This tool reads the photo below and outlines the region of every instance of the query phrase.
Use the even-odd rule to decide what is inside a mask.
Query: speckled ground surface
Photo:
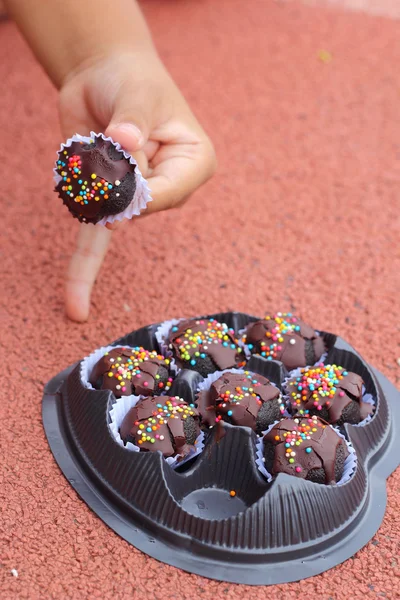
[[[154,216],[117,232],[94,293],[91,320],[82,326],[66,321],[63,312],[63,277],[77,227],[52,193],[51,167],[60,138],[56,110],[56,94],[10,23],[0,24],[0,93],[1,255],[1,346],[0,598],[30,598],[235,599],[298,599],[399,598],[400,471],[389,478],[387,512],[381,528],[371,543],[350,560],[330,572],[299,583],[268,588],[254,588],[225,584],[186,574],[148,558],[117,537],[79,499],[59,471],[48,448],[41,423],[41,398],[44,383],[62,368],[99,346],[138,326],[169,317],[230,309],[261,313],[266,309],[293,309],[317,326],[340,333],[393,382],[399,384],[400,334],[395,315],[399,308],[400,72],[400,21],[286,2],[213,0],[147,0],[144,5],[162,56],[216,144],[220,166],[217,176],[182,210]]]

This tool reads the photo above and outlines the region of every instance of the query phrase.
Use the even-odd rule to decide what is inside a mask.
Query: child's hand
[[[75,133],[104,132],[118,142],[136,158],[143,176],[148,180],[153,200],[146,209],[145,214],[182,205],[193,191],[207,180],[214,173],[216,162],[213,146],[193,115],[183,97],[154,52],[147,50],[128,54],[115,54],[88,64],[68,76],[60,91],[60,117],[64,137],[68,138]],[[76,249],[68,270],[66,286],[66,313],[72,320],[85,321],[89,314],[91,290],[105,255],[111,234],[110,229],[118,227],[119,223],[111,226],[107,229],[102,226],[81,225]]]

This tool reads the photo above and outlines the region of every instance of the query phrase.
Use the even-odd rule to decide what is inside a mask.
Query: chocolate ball
[[[284,407],[279,389],[270,383],[268,379],[252,372],[246,371],[240,373],[225,372],[216,381],[211,384],[209,390],[199,392],[197,399],[197,405],[203,424],[208,427],[213,426],[221,420],[235,425],[249,427],[259,434],[275,421],[279,419],[284,411]]]
[[[198,412],[194,405],[190,405],[178,397],[146,397],[140,400],[125,416],[120,428],[120,436],[124,443],[131,442],[139,447],[141,451],[149,452],[161,451],[164,457],[178,457],[178,461],[184,458],[195,450],[195,442],[200,433]]]
[[[111,141],[106,141],[98,134],[92,143],[73,141],[70,146],[63,146],[58,153],[58,159],[56,163],[56,170],[61,179],[55,189],[73,216],[82,222],[91,223],[96,223],[105,217],[117,214],[125,210],[133,199],[136,187],[135,167]]]
[[[322,484],[331,484],[340,481],[343,475],[345,459],[349,456],[349,451],[345,442],[331,426],[318,417],[314,416],[307,418],[284,419],[275,425],[264,437],[264,457],[266,470],[272,475],[283,473]]]
[[[245,363],[245,356],[243,351],[239,346],[233,329],[229,328],[225,323],[221,323],[214,319],[205,319],[197,319],[185,320],[172,327],[168,335],[167,343],[172,351],[178,365],[182,368],[195,370],[204,377],[218,370],[223,370],[236,367],[242,367]]]
[[[252,354],[258,354],[267,359],[281,361],[285,366],[289,370],[315,363],[325,351],[325,346],[322,337],[318,336],[314,329],[302,321],[291,313],[277,313],[277,314],[249,324],[246,329],[243,340],[247,345]]]
[[[89,379],[94,388],[111,390],[117,398],[132,395],[158,395],[169,390],[173,380],[169,370],[171,360],[154,351],[150,351],[140,347],[131,348],[127,347],[116,347],[106,353],[95,365]]]
[[[319,366],[302,368],[300,374],[287,381],[286,388],[292,414],[303,416],[316,415],[332,424],[341,425],[346,422],[356,424],[365,419],[373,410],[372,405],[362,401],[363,379],[355,373],[346,371],[343,367],[335,365],[326,365],[320,364]]]

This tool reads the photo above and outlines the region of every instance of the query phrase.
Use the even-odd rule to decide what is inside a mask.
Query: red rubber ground
[[[400,333],[397,324],[399,287],[400,101],[400,21],[336,9],[262,0],[148,0],[143,4],[162,56],[215,143],[220,165],[217,176],[182,210],[154,216],[118,231],[95,289],[90,321],[82,326],[67,321],[63,312],[63,276],[78,227],[52,191],[51,169],[60,138],[56,107],[57,96],[11,23],[1,24],[0,156],[2,219],[1,290],[2,320],[0,474],[0,598],[5,599],[194,599],[352,599],[399,598],[400,471],[389,478],[387,511],[382,527],[369,545],[344,564],[327,573],[296,584],[254,588],[225,584],[190,575],[150,559],[117,537],[81,501],[59,471],[47,445],[41,423],[41,400],[44,383],[68,364],[131,329],[165,318],[231,309],[260,313],[267,309],[293,309],[317,327],[340,333],[393,382],[399,384]]]

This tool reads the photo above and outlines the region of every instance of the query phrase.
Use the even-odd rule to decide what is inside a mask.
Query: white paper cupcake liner
[[[137,162],[131,155],[124,151],[120,144],[114,141],[111,137],[106,137],[103,133],[97,134],[94,132],[90,132],[90,136],[83,136],[76,134],[67,140],[65,143],[61,144],[59,152],[71,146],[72,142],[80,142],[89,143],[93,142],[96,138],[100,137],[105,141],[111,142],[117,150],[122,152],[124,156],[131,164],[135,165],[135,169],[136,187],[134,195],[128,207],[122,212],[115,215],[110,215],[105,217],[96,224],[103,225],[107,223],[111,223],[125,219],[130,219],[135,216],[138,216],[148,203],[152,201],[150,190],[146,181],[140,171]],[[56,185],[63,179],[57,171],[56,167],[53,168],[54,177],[54,181]],[[57,161],[59,157],[57,153]]]
[[[82,384],[88,389],[95,389],[92,385],[89,380],[94,367],[99,360],[103,357],[105,353],[115,348],[121,346],[110,346],[102,347],[96,350],[88,356],[84,358],[81,362],[80,367],[80,375]]]
[[[366,392],[365,387],[363,383],[362,390],[362,401],[371,405],[374,407],[374,411],[367,417],[358,424],[350,424],[354,427],[361,427],[365,425],[370,422],[374,415],[376,406],[376,401],[372,395]],[[290,408],[290,399],[288,395],[287,384],[289,380],[300,375],[303,368],[309,368],[307,367],[302,367],[296,369],[289,372],[288,377],[286,377],[282,384],[282,388],[285,401],[287,407]],[[318,366],[320,364],[321,360],[314,364],[314,366]]]
[[[116,348],[120,347],[133,349],[133,347],[120,344],[112,346],[102,347],[96,350],[91,354],[83,359],[80,366],[80,375],[82,384],[88,389],[95,389],[92,385],[89,380],[93,369],[97,362],[103,357],[105,353]],[[174,377],[177,373],[178,369],[174,360],[174,359],[169,356],[167,357],[170,361],[169,370]],[[167,395],[170,390],[167,392],[163,392],[158,395],[162,396]]]
[[[145,396],[136,396],[132,395],[119,398],[112,407],[109,414],[111,419],[109,426],[111,434],[115,441],[122,447],[130,451],[139,452],[141,448],[130,442],[125,445],[122,440],[119,431],[124,418],[131,408],[132,408]],[[203,451],[204,445],[204,434],[202,431],[195,442],[193,450],[183,459],[178,462],[179,456],[165,458],[166,462],[173,468],[183,465],[184,463],[198,455]]]
[[[349,454],[344,463],[342,478],[335,484],[339,486],[343,485],[349,481],[356,471],[357,465],[357,456],[352,445],[338,429],[330,425],[326,425],[333,429],[337,435],[345,441]],[[274,477],[269,473],[265,467],[264,454],[264,445],[263,438],[279,421],[275,421],[267,430],[262,433],[262,437],[258,439],[256,450],[256,463],[260,471],[266,478],[269,483]]]
[[[202,381],[198,385],[196,390],[196,394],[204,391],[208,391],[211,387],[213,383],[223,375],[227,373],[236,373],[240,374],[246,371],[253,373],[250,369],[245,368],[239,369],[232,368],[221,371],[217,371],[209,375]],[[286,409],[286,403],[284,398],[281,393],[280,399],[281,403],[285,405],[285,410],[280,419],[289,418],[290,416]],[[271,384],[279,390],[275,383],[269,380]],[[253,374],[257,376],[258,374],[254,372]],[[208,428],[213,429],[213,425]],[[278,420],[274,423],[279,422]]]
[[[172,327],[178,324],[185,319],[172,319],[162,323],[155,332],[155,336],[157,340],[161,353],[169,358],[172,356],[172,352],[169,347],[168,340],[168,335]]]

